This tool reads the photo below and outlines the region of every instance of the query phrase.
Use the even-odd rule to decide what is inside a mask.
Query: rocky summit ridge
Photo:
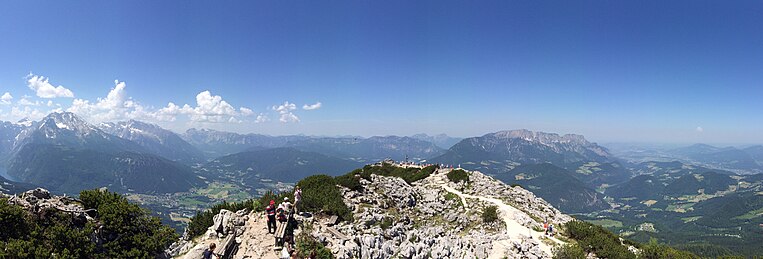
[[[452,169],[439,169],[426,178],[410,183],[398,177],[377,175],[371,175],[370,180],[360,178],[363,188],[356,190],[340,187],[344,203],[352,210],[354,220],[336,222],[334,218],[318,213],[297,217],[302,227],[294,234],[304,231],[331,250],[335,258],[551,258],[553,247],[565,243],[555,238],[545,236],[542,229],[545,220],[559,227],[572,219],[529,191],[518,186],[512,187],[477,171],[467,171],[468,181],[453,182],[446,176]],[[274,237],[268,233],[264,213],[245,210],[235,212],[223,210],[215,218],[214,224],[201,237],[176,243],[170,250],[170,255],[180,258],[197,258],[209,243],[214,242],[225,247],[236,246],[229,258],[278,258],[279,252],[273,250]],[[487,206],[495,206],[497,210],[497,220],[485,223],[481,216]]]

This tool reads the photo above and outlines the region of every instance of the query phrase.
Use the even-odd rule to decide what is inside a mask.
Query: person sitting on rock
[[[279,222],[283,223],[287,221],[287,217],[286,216],[285,211],[282,206],[284,204],[281,204],[277,210],[277,218]]]
[[[271,200],[269,204],[265,209],[267,217],[267,224],[269,233],[275,233],[276,229],[276,212],[275,201]]]

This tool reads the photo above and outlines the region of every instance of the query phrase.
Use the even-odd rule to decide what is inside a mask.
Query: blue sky
[[[3,3],[0,9],[0,96],[7,92],[12,98],[0,99],[0,120],[35,118],[57,109],[75,111],[93,122],[134,118],[153,122],[177,131],[198,127],[269,134],[352,135],[408,135],[422,132],[466,136],[517,128],[562,133],[580,133],[597,142],[656,142],[763,143],[763,4],[759,1],[462,1],[238,1],[213,2],[191,1],[16,1]],[[319,109],[302,109],[320,102]]]

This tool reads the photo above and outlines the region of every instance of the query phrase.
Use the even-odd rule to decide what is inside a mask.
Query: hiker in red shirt
[[[271,200],[269,205],[265,209],[267,216],[267,220],[268,230],[271,234],[275,233],[276,229],[276,209],[274,200]]]

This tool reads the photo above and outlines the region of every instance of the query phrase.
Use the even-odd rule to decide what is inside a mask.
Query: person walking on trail
[[[216,249],[216,245],[215,243],[211,243],[208,248],[203,251],[202,255],[203,257],[201,258],[205,259],[222,258],[222,256],[223,255],[214,253],[215,247]]]
[[[548,234],[549,236],[553,236],[554,234],[553,224],[549,224],[548,230]]]
[[[547,221],[545,221],[543,226],[544,230],[544,234],[547,235],[548,235],[548,233],[549,225]]]
[[[269,233],[274,234],[276,230],[276,212],[275,201],[271,200],[269,204],[265,209],[267,217],[267,224]]]
[[[300,210],[299,208],[302,202],[302,192],[300,187],[299,186],[295,186],[294,196],[295,200],[294,203],[294,208],[295,214],[299,215]]]

